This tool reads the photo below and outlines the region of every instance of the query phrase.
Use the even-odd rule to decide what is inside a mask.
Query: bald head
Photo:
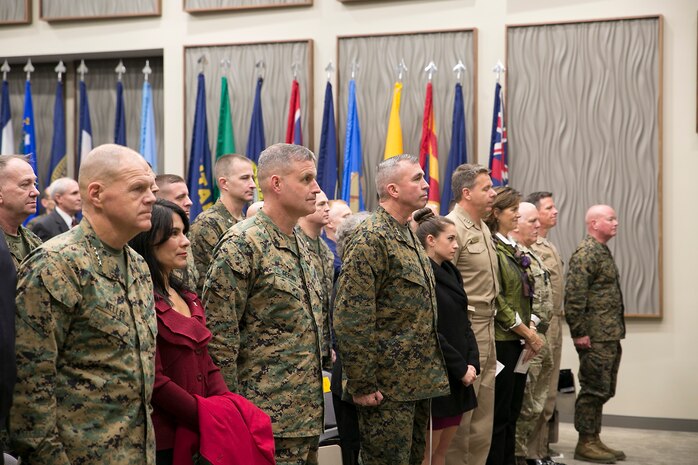
[[[618,219],[615,211],[611,206],[605,205],[594,205],[588,209],[585,219],[588,234],[593,237],[598,241],[604,244],[617,235]]]
[[[594,221],[608,213],[610,211],[614,212],[613,208],[607,205],[599,204],[601,205],[595,205],[589,208],[586,213],[585,218],[585,222],[588,226],[592,221]]]
[[[532,216],[537,216],[538,211],[535,205],[531,203],[527,202],[521,202],[519,205],[519,209],[520,221],[524,221]]]
[[[142,156],[136,152],[126,147],[114,144],[105,144],[95,148],[87,154],[82,163],[79,170],[78,181],[81,195],[84,200],[87,196],[87,190],[89,185],[94,182],[99,182],[106,186],[111,185],[114,181],[118,179],[123,167],[128,164],[142,165],[144,169],[152,174],[152,170]]]
[[[540,229],[539,214],[535,205],[527,202],[521,202],[518,209],[519,217],[516,230],[512,231],[510,234],[515,240],[527,247],[529,247],[537,241]]]

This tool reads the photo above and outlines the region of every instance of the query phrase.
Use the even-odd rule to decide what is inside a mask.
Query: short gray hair
[[[257,165],[258,169],[258,178],[261,186],[262,181],[274,175],[282,175],[288,173],[291,162],[299,162],[310,161],[315,162],[316,158],[312,151],[302,146],[282,143],[278,143],[270,146],[261,152]]]
[[[337,253],[341,258],[344,253],[344,245],[349,236],[353,233],[357,226],[369,217],[369,212],[361,212],[355,213],[347,217],[339,226],[336,235],[336,243]]]
[[[49,190],[50,195],[51,199],[55,200],[56,196],[64,194],[69,188],[71,182],[75,182],[77,184],[75,180],[71,178],[67,177],[61,177],[52,182],[47,189]]]
[[[388,198],[387,185],[396,181],[396,175],[401,162],[405,162],[413,164],[419,164],[418,158],[412,155],[406,154],[402,154],[390,158],[381,162],[378,166],[376,174],[376,190],[380,200],[384,200]]]
[[[456,202],[460,201],[462,197],[462,192],[464,188],[471,189],[474,187],[476,178],[482,174],[489,174],[489,170],[481,165],[473,164],[462,164],[456,168],[452,175],[452,185],[453,197]]]

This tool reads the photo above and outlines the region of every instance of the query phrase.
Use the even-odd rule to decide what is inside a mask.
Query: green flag
[[[221,86],[221,95],[219,115],[219,123],[217,137],[216,154],[215,152],[216,160],[226,154],[230,154],[235,152],[235,143],[232,125],[231,109],[229,99],[228,82],[226,77],[222,77]],[[213,199],[215,203],[219,196],[219,191],[217,181],[213,181]]]

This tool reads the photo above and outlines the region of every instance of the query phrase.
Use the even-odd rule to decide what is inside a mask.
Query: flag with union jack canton
[[[495,93],[492,130],[490,148],[489,168],[491,172],[491,176],[494,188],[495,187],[508,185],[508,169],[506,128],[504,118],[504,108],[502,87],[498,81],[495,87]]]

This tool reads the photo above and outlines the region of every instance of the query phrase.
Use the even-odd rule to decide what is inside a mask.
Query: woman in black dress
[[[432,465],[443,465],[448,447],[456,432],[464,412],[474,409],[478,405],[472,384],[479,373],[479,352],[467,313],[468,300],[464,291],[461,274],[451,262],[458,247],[455,226],[449,219],[435,215],[429,207],[416,211],[413,218],[418,225],[416,232],[430,259],[435,278],[438,315],[437,328],[441,347],[448,373],[451,394],[433,399],[431,404],[432,420],[431,430],[427,432],[427,443],[423,465],[428,464],[430,452]]]

